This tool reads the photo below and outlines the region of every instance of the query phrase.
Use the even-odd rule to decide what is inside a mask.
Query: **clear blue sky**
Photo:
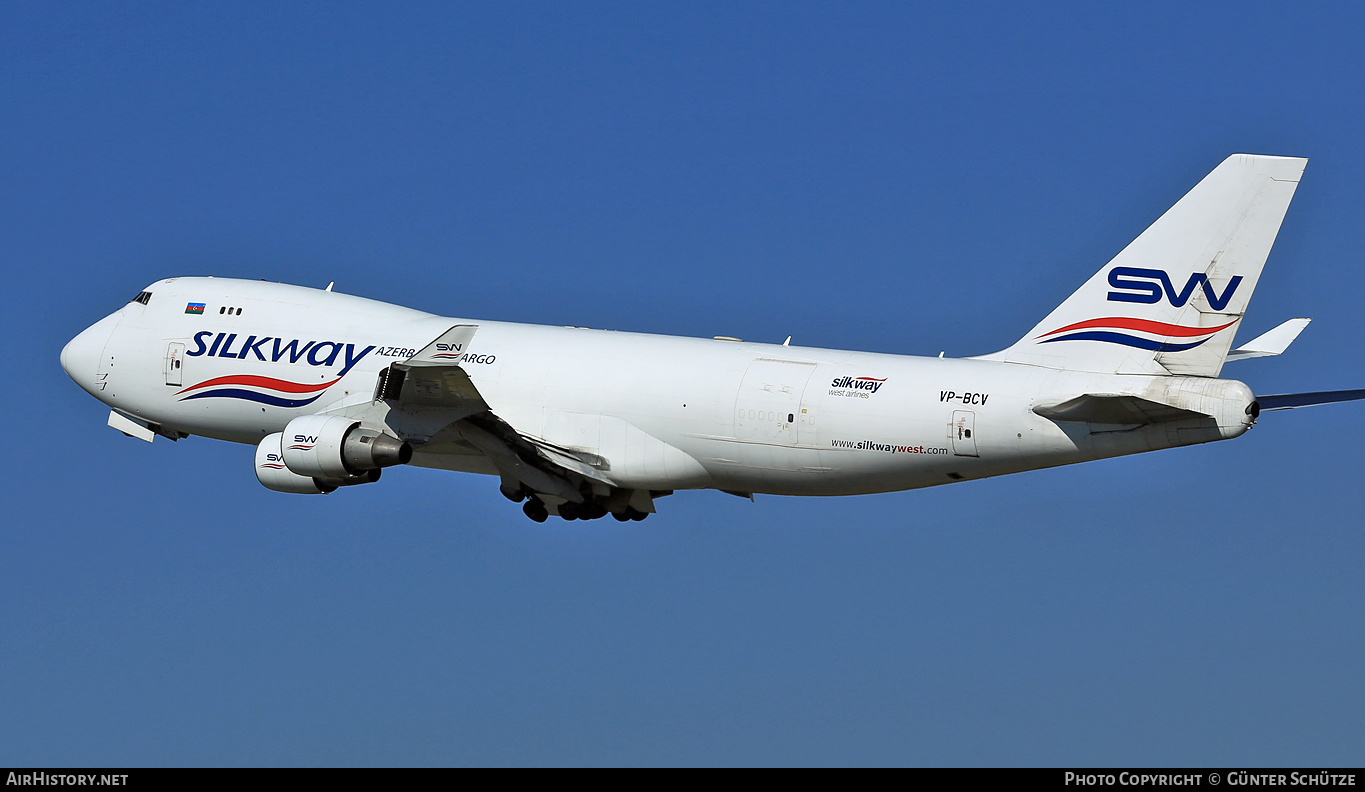
[[[1261,393],[1365,386],[1362,237],[1365,214],[1365,102],[1358,4],[1068,4],[732,4],[66,4],[10,2],[0,6],[0,257],[8,297],[1,350],[11,423],[0,549],[0,764],[1358,764],[1365,753],[1365,523],[1359,510],[1365,407],[1348,405],[1272,414],[1237,441],[907,493],[812,500],[680,492],[646,523],[530,523],[489,478],[400,468],[375,485],[316,499],[267,492],[253,480],[250,448],[198,439],[146,446],[103,426],[107,411],[64,376],[57,355],[65,341],[160,277],[208,273],[318,285],[458,316],[763,340],[912,354],[980,355],[1013,342],[1228,154],[1245,151],[1312,158],[1243,328],[1243,340],[1295,315],[1316,320],[1286,356],[1227,367]]]

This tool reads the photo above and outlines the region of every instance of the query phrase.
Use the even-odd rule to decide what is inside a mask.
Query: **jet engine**
[[[254,468],[259,482],[265,487],[274,491],[303,494],[325,494],[335,490],[336,486],[323,486],[315,478],[292,473],[284,463],[281,445],[283,435],[278,432],[267,436],[258,444],[255,455]]]
[[[342,476],[310,476],[297,474],[288,468],[283,453],[283,433],[274,433],[262,439],[256,450],[254,467],[259,482],[267,488],[275,491],[302,494],[327,494],[341,487],[378,481],[382,472],[379,468],[364,470],[356,474],[346,474]]]
[[[285,428],[281,442],[283,462],[290,471],[301,476],[342,481],[357,477],[366,477],[369,471],[409,462],[413,452],[408,443],[376,430],[361,428],[358,420],[336,416],[311,415],[294,419]]]

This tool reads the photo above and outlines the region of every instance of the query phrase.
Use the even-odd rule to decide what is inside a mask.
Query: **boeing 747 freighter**
[[[997,353],[965,359],[928,358],[445,317],[331,291],[268,282],[199,277],[161,279],[69,342],[60,362],[73,381],[111,408],[108,425],[143,441],[196,435],[256,446],[254,469],[261,484],[278,492],[320,494],[379,480],[382,468],[405,464],[490,475],[530,519],[646,518],[660,497],[679,490],[711,488],[738,495],[834,496],[906,490],[1238,437],[1266,411],[1363,398],[1365,390],[1261,396],[1240,381],[1220,377],[1225,362],[1282,353],[1310,321],[1294,318],[1234,350],[1231,346],[1304,168],[1305,159],[1237,154],[1226,160],[1019,341]]]

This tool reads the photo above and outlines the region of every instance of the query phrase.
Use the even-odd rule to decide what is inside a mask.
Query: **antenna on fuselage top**
[[[325,289],[326,292],[331,292],[335,283],[335,281],[331,281]]]

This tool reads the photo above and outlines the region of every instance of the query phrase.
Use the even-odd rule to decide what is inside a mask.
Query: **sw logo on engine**
[[[1183,289],[1177,292],[1168,273],[1162,270],[1128,267],[1115,267],[1108,275],[1108,285],[1124,291],[1110,291],[1107,296],[1108,301],[1154,304],[1160,302],[1164,294],[1175,308],[1183,307],[1193,295],[1196,288],[1201,287],[1210,307],[1216,311],[1221,311],[1227,306],[1243,279],[1241,275],[1232,277],[1221,295],[1217,294],[1205,273],[1192,273]]]

